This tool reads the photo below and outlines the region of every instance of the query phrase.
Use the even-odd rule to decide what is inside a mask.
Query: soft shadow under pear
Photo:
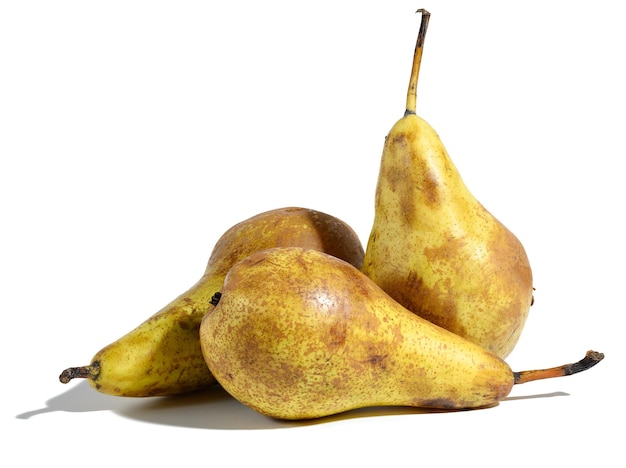
[[[405,407],[378,407],[358,409],[339,414],[317,419],[302,421],[283,421],[264,416],[240,403],[218,385],[204,391],[172,397],[134,398],[116,397],[103,394],[92,389],[87,382],[83,381],[47,401],[44,407],[18,414],[16,418],[25,420],[57,411],[75,413],[110,411],[124,418],[148,423],[191,428],[219,430],[259,430],[301,427],[370,417],[447,413],[456,413],[447,411]],[[569,396],[563,392],[507,397],[505,402],[525,399]]]

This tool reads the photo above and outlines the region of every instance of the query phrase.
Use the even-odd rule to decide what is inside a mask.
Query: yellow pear
[[[258,250],[279,246],[300,246],[323,251],[341,258],[359,268],[362,264],[363,248],[355,232],[344,222],[330,215],[310,209],[293,207],[273,210],[259,214],[235,225],[226,231],[217,242],[211,254],[204,274],[197,283],[133,330],[99,351],[88,366],[68,368],[60,375],[60,381],[66,383],[75,378],[87,378],[91,386],[101,392],[112,395],[137,397],[171,395],[195,390],[212,385],[215,381],[204,361],[199,341],[199,326],[214,293],[221,289],[224,277],[233,264]]]
[[[257,252],[233,266],[226,276],[222,290],[217,293],[200,326],[200,343],[208,366],[223,388],[242,403],[265,415],[282,419],[306,419],[322,417],[358,408],[376,406],[407,406],[446,409],[465,409],[494,405],[508,395],[513,385],[533,380],[571,374],[591,367],[603,358],[602,354],[590,350],[581,362],[546,370],[515,372],[501,359],[485,349],[422,318],[400,305],[353,265],[323,252],[296,247],[284,247]]]
[[[422,17],[408,91],[405,115],[393,126],[386,138],[382,155],[375,197],[375,217],[366,248],[362,271],[391,296],[411,311],[491,351],[502,358],[507,357],[517,344],[533,300],[532,272],[526,252],[518,238],[489,212],[469,191],[435,130],[415,113],[417,83],[429,13],[421,9]]]

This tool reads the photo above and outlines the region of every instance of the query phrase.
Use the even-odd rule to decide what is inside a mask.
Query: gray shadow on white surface
[[[534,394],[519,396],[510,396],[504,399],[504,401],[510,401],[521,400],[541,398],[556,397],[564,396],[568,396],[571,394],[564,392],[551,392],[553,393],[541,394]]]
[[[403,407],[387,407],[365,408],[346,412],[341,414],[308,421],[282,421],[264,416],[240,403],[218,385],[203,391],[190,394],[171,397],[131,398],[110,396],[95,391],[84,380],[64,392],[48,400],[45,407],[19,414],[15,418],[26,419],[52,412],[83,412],[110,411],[124,418],[148,423],[191,428],[221,430],[255,430],[289,428],[365,417],[386,416],[408,414],[424,414],[446,412],[450,411]],[[556,392],[548,394],[509,397],[505,401],[563,396],[569,395],[563,392]]]
[[[217,385],[205,391],[172,397],[132,398],[111,396],[97,392],[85,381],[81,381],[66,391],[48,400],[43,408],[18,414],[15,418],[26,419],[52,412],[86,412],[109,411],[123,417],[149,423],[195,428],[218,429],[266,429],[284,427],[284,423],[261,415],[243,405],[229,395]]]
[[[48,400],[45,407],[19,414],[15,417],[24,420],[54,412],[85,412],[110,411],[122,417],[147,423],[192,428],[222,430],[252,430],[290,428],[363,417],[385,416],[403,414],[414,414],[439,412],[416,408],[392,407],[370,408],[359,409],[328,417],[305,421],[282,421],[262,415],[240,403],[218,385],[206,390],[190,394],[170,397],[136,398],[117,397],[103,394],[93,390],[85,380],[76,384],[68,390]]]

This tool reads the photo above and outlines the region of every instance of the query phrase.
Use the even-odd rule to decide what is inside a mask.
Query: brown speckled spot
[[[424,400],[418,400],[413,403],[417,406],[430,408],[441,409],[453,409],[458,408],[458,403],[451,399],[439,398],[440,399]]]
[[[385,368],[385,361],[387,357],[386,355],[371,355],[368,359],[369,364],[376,367]]]
[[[341,346],[345,344],[346,339],[347,329],[347,325],[345,321],[341,320],[332,325],[329,330],[329,333],[327,338],[327,342],[330,348],[336,348]]]

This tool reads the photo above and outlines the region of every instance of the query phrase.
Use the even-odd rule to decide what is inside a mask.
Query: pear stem
[[[430,13],[424,9],[420,9],[415,13],[421,13],[421,22],[416,45],[408,90],[407,92],[405,116],[411,114],[416,114],[416,100],[417,86],[421,62],[425,37],[430,17]]]
[[[594,366],[604,358],[604,354],[602,353],[590,350],[583,359],[575,363],[560,366],[546,369],[514,372],[514,384],[520,384],[532,381],[570,375],[587,370]]]
[[[75,378],[88,378],[95,379],[99,375],[100,371],[100,366],[99,362],[95,361],[90,366],[74,367],[69,368],[64,370],[59,377],[60,382],[66,384]]]
[[[210,304],[214,306],[217,306],[220,300],[222,295],[221,292],[217,292],[215,293],[214,293],[210,301]]]

